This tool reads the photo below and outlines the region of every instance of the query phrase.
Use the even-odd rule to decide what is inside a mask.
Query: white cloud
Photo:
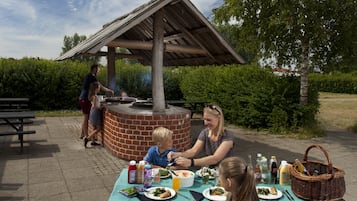
[[[33,57],[37,57],[49,59],[53,59],[59,56],[63,43],[64,35],[71,36],[75,33],[88,36],[93,34],[102,28],[103,25],[131,11],[135,8],[145,3],[149,2],[149,0],[49,0],[0,0],[0,35],[0,43],[2,48],[0,50],[0,56],[5,58],[10,57],[14,58]],[[209,13],[221,0],[192,0],[193,4],[203,13]]]

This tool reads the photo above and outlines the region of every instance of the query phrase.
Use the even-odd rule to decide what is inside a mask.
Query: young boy
[[[153,167],[161,167],[165,168],[166,167],[168,163],[167,154],[171,151],[176,152],[176,148],[173,148],[173,143],[172,136],[173,132],[170,130],[166,128],[162,127],[155,128],[152,134],[152,138],[156,145],[149,148],[148,152],[144,158],[145,161],[153,165]]]

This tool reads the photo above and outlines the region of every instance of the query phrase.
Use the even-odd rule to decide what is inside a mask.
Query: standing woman
[[[237,157],[230,157],[225,159],[220,163],[219,168],[219,181],[221,185],[225,190],[229,192],[227,197],[227,201],[260,201],[256,191],[256,186],[254,174],[254,170],[245,163],[241,158]]]
[[[99,83],[96,77],[97,74],[99,70],[99,65],[94,63],[91,67],[90,72],[85,76],[82,87],[80,96],[79,97],[79,104],[81,108],[83,116],[83,121],[81,127],[81,132],[80,139],[82,139],[87,136],[88,136],[88,125],[89,115],[91,107],[91,103],[88,99],[88,95],[89,87],[91,83],[98,82],[100,87],[100,90],[111,93],[113,96],[114,92],[114,91],[105,87]]]
[[[203,113],[204,124],[206,128],[202,130],[198,137],[198,138],[193,147],[183,152],[170,152],[168,155],[168,159],[170,160],[174,158],[176,163],[180,166],[185,168],[197,166],[216,166],[226,157],[232,156],[233,152],[234,142],[235,141],[233,133],[229,131],[224,128],[224,116],[221,108],[216,105],[209,104],[205,107]],[[202,150],[205,154],[205,156],[201,158],[195,158]]]

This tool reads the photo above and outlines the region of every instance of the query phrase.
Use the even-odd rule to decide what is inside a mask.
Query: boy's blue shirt
[[[166,167],[168,163],[167,154],[171,151],[176,152],[176,149],[174,148],[166,150],[162,153],[160,154],[158,147],[159,146],[153,146],[149,148],[148,152],[144,158],[144,160],[153,165],[161,166],[162,167]]]

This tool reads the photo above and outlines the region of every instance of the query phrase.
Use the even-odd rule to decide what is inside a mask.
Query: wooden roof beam
[[[213,60],[215,60],[214,56],[209,52],[201,42],[197,40],[195,36],[183,26],[176,20],[178,19],[172,16],[173,14],[174,16],[174,12],[170,12],[173,13],[170,15],[165,9],[165,19],[166,17],[168,21],[174,25],[174,27],[178,27],[178,29],[182,31],[188,37],[203,49],[207,52],[208,56]]]
[[[120,47],[129,49],[148,50],[152,50],[153,44],[152,42],[141,41],[137,41],[123,40],[115,39],[107,44],[107,46],[112,47]],[[188,54],[193,54],[206,55],[208,54],[207,50],[206,50],[199,48],[190,46],[186,46],[170,44],[165,43],[164,46],[164,51],[167,52],[183,53]]]

